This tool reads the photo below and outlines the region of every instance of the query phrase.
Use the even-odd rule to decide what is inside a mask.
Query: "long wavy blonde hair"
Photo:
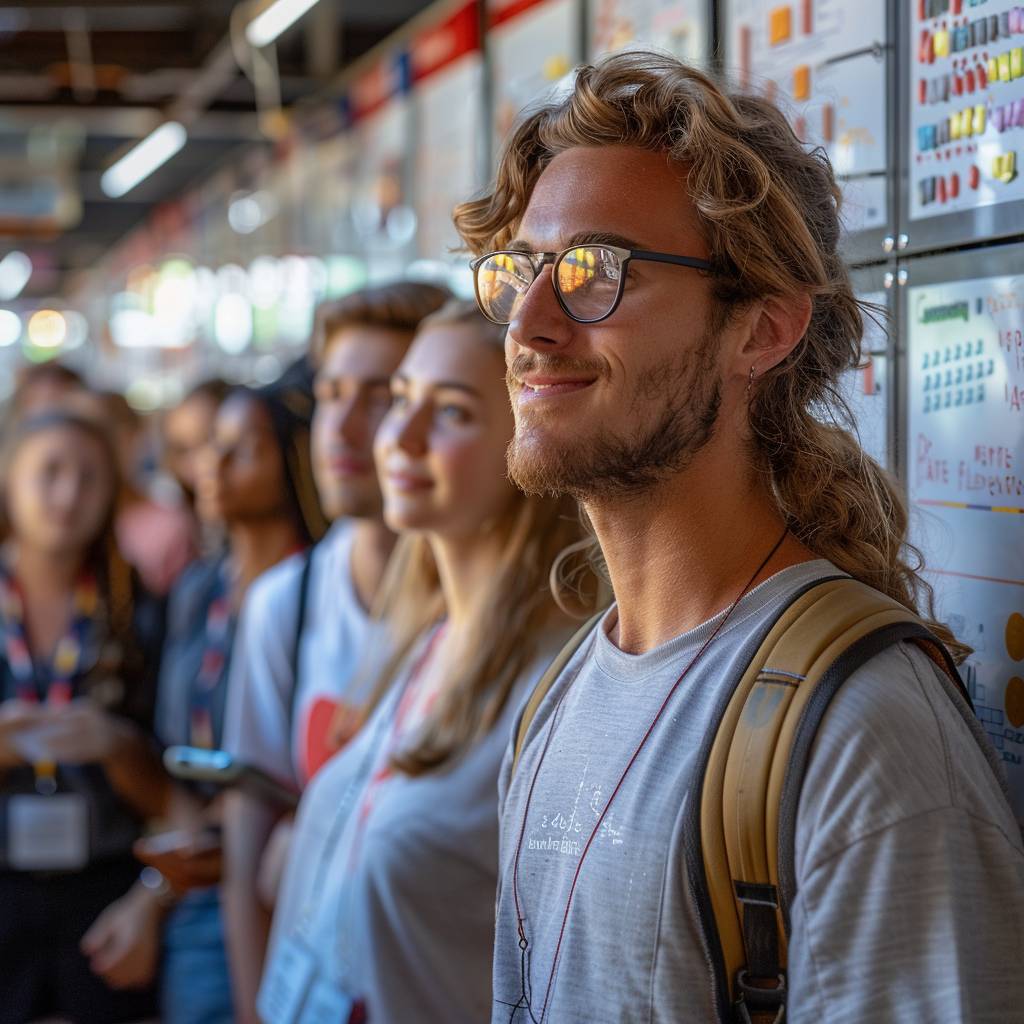
[[[855,297],[844,260],[839,252],[841,195],[825,151],[808,151],[797,139],[777,106],[761,98],[728,90],[699,71],[665,55],[636,51],[617,54],[578,69],[571,94],[530,114],[518,125],[503,151],[493,188],[481,197],[457,207],[453,219],[464,241],[476,254],[505,246],[514,236],[540,174],[557,154],[578,146],[630,145],[665,154],[687,170],[686,184],[716,270],[713,288],[722,322],[749,303],[767,296],[810,295],[813,304],[809,328],[788,357],[758,380],[749,407],[753,462],[766,476],[780,513],[793,534],[813,552],[929,619],[931,627],[958,659],[970,652],[945,626],[934,621],[932,589],[921,576],[923,558],[907,540],[908,512],[897,482],[865,453],[851,431],[853,417],[838,391],[839,376],[860,363],[864,305]]]
[[[584,530],[574,501],[532,497],[517,491],[504,515],[490,527],[501,542],[501,559],[487,586],[477,595],[460,666],[449,678],[414,740],[392,758],[395,768],[416,776],[444,765],[492,729],[507,704],[517,679],[539,653],[541,641],[562,623],[568,633],[570,619],[586,617],[608,598],[600,580],[578,563]],[[389,690],[401,668],[428,630],[445,617],[445,603],[429,541],[418,533],[400,537],[380,587],[376,613],[387,622],[395,643],[390,657],[377,676],[368,706],[371,710]],[[471,325],[478,333],[481,343],[502,350],[504,330],[485,320],[472,302],[454,301],[421,322],[420,331],[441,326]]]

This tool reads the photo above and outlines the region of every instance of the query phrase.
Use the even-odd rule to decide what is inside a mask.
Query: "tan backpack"
[[[698,791],[689,802],[684,830],[687,877],[696,902],[715,983],[719,1022],[781,1022],[785,1011],[788,913],[796,892],[794,860],[795,827],[801,786],[815,735],[830,702],[846,678],[875,655],[900,640],[917,644],[946,674],[964,699],[960,710],[966,719],[972,715],[971,702],[949,654],[921,620],[905,607],[864,584],[845,576],[816,581],[799,592],[770,628],[744,674],[731,692],[724,693],[716,713],[717,729],[707,736],[698,764]],[[601,615],[589,620],[562,650],[537,685],[525,707],[516,735],[513,769],[518,762],[528,729],[543,699]]]

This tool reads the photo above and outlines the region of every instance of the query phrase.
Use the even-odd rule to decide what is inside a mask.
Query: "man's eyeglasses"
[[[567,316],[580,323],[590,324],[600,322],[613,314],[621,300],[628,266],[631,260],[665,263],[711,272],[715,269],[710,262],[697,258],[602,244],[573,246],[558,253],[547,252],[537,253],[509,250],[486,254],[471,261],[477,302],[483,314],[495,324],[508,325],[514,317],[520,302],[545,265],[552,265],[552,283],[558,302]]]

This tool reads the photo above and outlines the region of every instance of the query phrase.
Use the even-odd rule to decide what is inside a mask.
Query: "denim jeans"
[[[218,887],[189,892],[172,911],[165,924],[161,1004],[163,1024],[232,1024],[233,1016],[229,969],[225,945]]]

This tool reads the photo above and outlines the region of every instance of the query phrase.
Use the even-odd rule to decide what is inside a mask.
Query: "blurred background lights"
[[[252,307],[245,296],[236,292],[228,292],[219,298],[215,307],[214,322],[214,338],[219,347],[228,354],[240,354],[249,346],[253,333]]]
[[[16,250],[8,253],[0,262],[0,301],[9,301],[21,294],[31,278],[33,270],[32,260],[24,253]]]
[[[283,287],[282,273],[277,260],[271,257],[262,256],[253,260],[249,267],[248,278],[248,293],[253,305],[259,309],[269,309],[276,305],[281,296]]]
[[[139,309],[131,308],[122,308],[115,311],[110,318],[110,332],[114,344],[120,348],[143,348],[151,345],[154,329],[152,318],[149,314]]]
[[[159,327],[156,342],[161,348],[181,348],[191,343],[198,302],[198,282],[193,268],[189,262],[180,258],[172,258],[163,264],[158,273],[152,299],[152,316]]]
[[[251,234],[271,220],[278,213],[278,201],[271,192],[262,190],[252,193],[236,192],[229,201],[227,217],[230,227],[238,234]]]
[[[389,211],[385,220],[385,229],[388,237],[393,244],[397,246],[408,244],[413,238],[417,227],[417,215],[411,207],[404,205],[398,205]]]
[[[253,383],[260,385],[270,384],[279,377],[283,369],[280,361],[275,355],[267,354],[258,358],[253,365]]]
[[[248,276],[244,268],[234,263],[221,265],[216,272],[217,286],[220,294],[236,292],[241,294],[247,292],[248,282]]]
[[[16,344],[20,339],[22,332],[22,321],[18,314],[10,310],[2,309],[0,313],[0,346],[6,347]]]
[[[61,315],[65,321],[66,333],[62,346],[65,351],[79,348],[88,340],[89,332],[88,319],[81,313],[74,310],[62,310]]]
[[[34,313],[31,317],[28,324],[28,337],[31,344],[36,347],[43,349],[51,349],[60,347],[67,337],[67,323],[64,317],[60,312],[50,309],[42,309]]]

